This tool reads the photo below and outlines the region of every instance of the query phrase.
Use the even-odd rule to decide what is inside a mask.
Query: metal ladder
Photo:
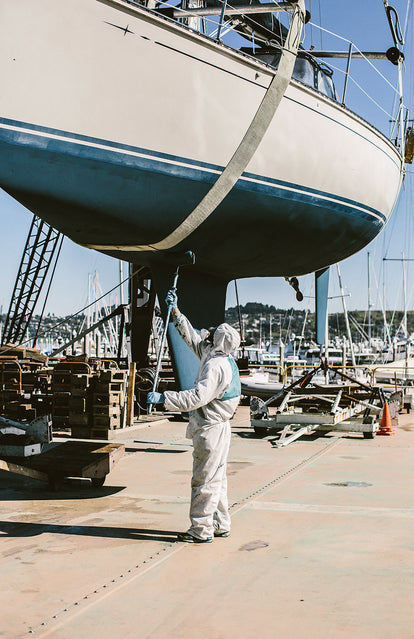
[[[24,340],[41,292],[46,280],[47,275],[55,257],[55,262],[49,284],[49,288],[64,237],[61,233],[42,220],[38,216],[34,215],[27,238],[14,287],[3,331],[2,344],[10,343],[19,344]],[[37,326],[36,336],[40,325],[41,317]]]

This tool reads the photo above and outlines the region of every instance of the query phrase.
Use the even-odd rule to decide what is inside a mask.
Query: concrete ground
[[[250,637],[292,639],[410,639],[414,637],[414,497],[413,485],[414,419],[403,414],[395,436],[364,440],[360,434],[309,436],[278,450],[272,443],[274,436],[257,439],[249,427],[249,408],[240,407],[232,424],[233,435],[229,464],[229,489],[233,526],[231,537],[206,545],[191,545],[175,542],[175,532],[187,529],[192,446],[185,438],[185,422],[165,420],[146,425],[119,439],[126,442],[126,453],[101,488],[95,488],[86,480],[67,480],[59,493],[50,492],[42,483],[0,471],[1,541],[0,636],[9,639],[32,636],[60,639],[133,639],[246,639]]]

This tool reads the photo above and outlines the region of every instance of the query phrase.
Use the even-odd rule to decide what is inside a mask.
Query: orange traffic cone
[[[376,434],[383,435],[395,435],[395,429],[392,422],[390,415],[389,407],[387,402],[384,403],[382,418],[380,426]]]

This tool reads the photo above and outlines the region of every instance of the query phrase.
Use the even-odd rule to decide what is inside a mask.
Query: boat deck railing
[[[336,83],[342,76],[342,92],[341,103],[360,115],[387,136],[404,156],[405,139],[409,121],[409,112],[404,103],[402,68],[405,60],[396,47],[391,47],[384,51],[370,52],[363,51],[352,41],[310,21],[307,26],[311,52],[316,58],[329,59],[329,64],[335,73]],[[315,47],[317,36],[318,32],[321,48],[319,52]]]
[[[403,99],[403,79],[402,74],[404,58],[398,55],[402,49],[403,37],[397,47],[391,47],[381,52],[365,52],[349,39],[333,32],[310,20],[306,25],[301,50],[314,60],[316,66],[322,64],[333,71],[338,98],[336,102],[349,109],[390,139],[404,157],[406,132],[409,125],[409,113]],[[177,0],[160,0],[155,4],[154,0],[147,0],[147,9],[163,15],[165,19],[180,23],[182,27],[237,51],[248,58],[259,59],[254,55],[258,50],[271,44],[272,49],[280,49],[281,45],[275,40],[265,40],[252,33],[250,39],[251,45],[251,54],[240,50],[249,40],[239,34],[231,20],[225,20],[226,10],[239,11],[240,7],[232,4],[231,0],[221,0],[215,15],[210,15],[214,10],[210,7],[203,7],[201,0],[191,0],[184,9]],[[272,0],[280,22],[287,29],[293,12],[288,3]],[[142,9],[143,5],[136,0],[124,0]],[[260,59],[260,63],[274,69],[275,67],[264,59]],[[254,25],[254,13],[248,13],[249,23]],[[391,63],[391,48],[396,56]],[[403,30],[407,30],[407,22]],[[329,66],[325,63],[329,58]]]

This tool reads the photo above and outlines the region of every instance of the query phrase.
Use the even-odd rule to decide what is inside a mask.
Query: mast
[[[240,333],[241,337],[242,355],[243,359],[245,356],[245,349],[244,324],[243,324],[241,315],[239,299],[238,291],[237,280],[234,281],[235,285],[236,301],[237,305],[239,324]]]
[[[370,279],[370,252],[368,252],[367,255],[367,262],[368,284],[368,333],[369,347],[371,347],[371,300]]]
[[[271,352],[272,346],[272,316],[270,313],[269,318],[269,352]]]
[[[385,268],[383,265],[383,289],[382,300],[381,297],[380,291],[377,279],[375,275],[375,270],[374,274],[376,281],[377,289],[380,299],[383,318],[384,327],[383,331],[383,336],[384,342],[389,344],[390,348],[392,346],[392,342],[389,328],[386,315],[386,301],[385,278]]]
[[[408,337],[407,311],[407,300],[406,277],[406,262],[410,261],[414,261],[414,258],[405,258],[405,254],[406,253],[402,252],[402,258],[383,258],[383,261],[398,261],[402,262],[403,287],[403,317],[400,326],[402,325],[403,332],[405,337]]]
[[[407,301],[406,278],[405,255],[404,251],[402,254],[403,283],[403,328],[404,336],[408,338],[407,315]]]
[[[352,365],[354,367],[356,366],[355,355],[353,345],[352,337],[350,327],[348,314],[346,305],[345,298],[340,271],[339,264],[336,264],[339,284],[342,301],[344,315],[347,333],[348,339],[350,344],[350,348]]]
[[[120,292],[120,304],[122,305],[124,304],[124,300],[123,281],[123,264],[122,260],[119,260],[119,272]]]

